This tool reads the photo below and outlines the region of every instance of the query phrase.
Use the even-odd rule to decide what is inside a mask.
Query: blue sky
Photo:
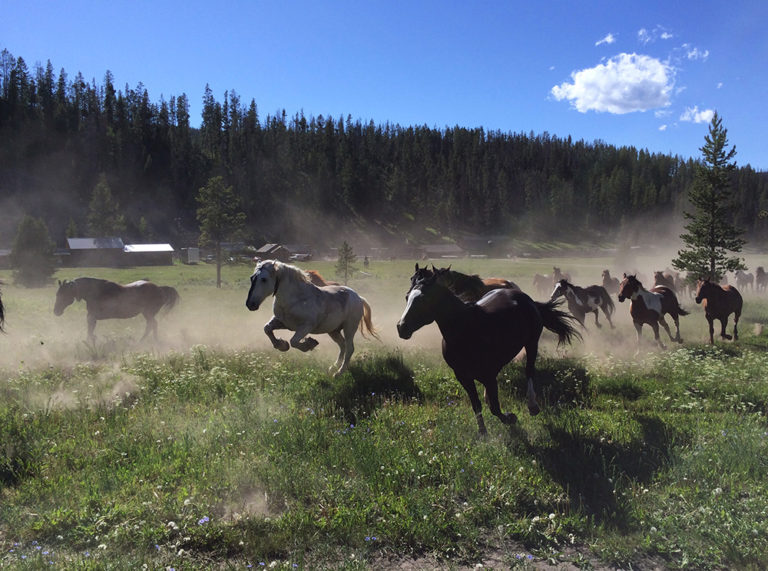
[[[0,47],[24,58],[30,68],[50,59],[57,73],[63,67],[71,79],[79,72],[100,84],[109,69],[119,89],[142,82],[154,102],[184,93],[189,97],[193,123],[199,124],[204,88],[208,84],[221,102],[225,91],[235,91],[246,104],[255,99],[262,117],[285,110],[289,116],[302,110],[307,116],[346,116],[379,124],[479,127],[507,132],[544,134],[634,147],[699,159],[712,111],[718,111],[737,151],[737,163],[768,171],[768,33],[768,3],[762,0],[641,2],[597,1],[350,1],[293,0],[224,2],[176,1],[0,0]]]

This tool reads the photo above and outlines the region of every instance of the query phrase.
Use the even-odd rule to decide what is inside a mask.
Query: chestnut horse
[[[95,340],[94,330],[98,320],[117,318],[129,318],[142,314],[146,321],[146,326],[142,341],[152,332],[157,341],[157,323],[155,316],[164,306],[169,310],[175,306],[179,299],[179,294],[175,288],[168,286],[159,286],[148,281],[141,280],[125,285],[98,278],[83,277],[59,282],[54,309],[55,316],[60,316],[66,308],[75,301],[85,300],[87,311],[88,340]]]
[[[565,297],[570,312],[584,327],[584,321],[587,313],[594,313],[596,327],[601,328],[598,318],[598,309],[602,310],[612,329],[615,328],[610,318],[616,309],[608,293],[604,287],[599,285],[592,285],[585,288],[573,285],[565,279],[561,279],[555,287],[549,299],[554,300],[561,296]]]
[[[433,266],[431,271],[426,267],[422,268],[416,263],[415,272],[411,278],[411,290],[417,280],[437,274],[440,283],[466,302],[476,302],[486,294],[495,289],[520,289],[515,283],[503,278],[481,278],[477,275],[468,275],[446,268],[438,269]],[[409,288],[406,298],[410,292]]]
[[[714,344],[714,319],[720,320],[721,326],[721,338],[729,340],[733,338],[725,332],[729,315],[734,313],[734,330],[733,339],[738,341],[738,322],[741,314],[743,303],[742,296],[735,287],[729,285],[721,286],[707,280],[698,280],[695,300],[697,304],[702,304],[705,310],[705,315],[709,325],[710,344]]]
[[[655,286],[649,291],[644,289],[641,282],[633,275],[624,274],[624,278],[620,285],[618,296],[619,303],[630,298],[630,313],[636,330],[639,350],[641,339],[641,332],[643,324],[648,324],[653,329],[655,340],[662,349],[666,348],[659,338],[659,323],[663,327],[672,341],[682,343],[679,327],[679,316],[685,316],[689,313],[681,308],[673,290],[665,286]],[[676,336],[672,337],[669,327],[664,318],[665,313],[672,317],[676,327]]]
[[[311,283],[319,287],[323,287],[331,285],[341,285],[339,282],[331,281],[325,279],[318,271],[314,270],[304,270],[308,275],[310,279]]]
[[[442,353],[445,360],[468,395],[474,412],[480,434],[487,433],[482,414],[482,406],[475,384],[476,379],[485,387],[485,400],[493,414],[505,424],[516,423],[515,414],[502,412],[498,396],[497,376],[503,367],[507,364],[525,347],[526,353],[527,400],[530,414],[534,415],[540,412],[533,383],[539,339],[544,327],[558,335],[560,344],[570,343],[573,337],[581,337],[572,324],[573,317],[557,309],[559,302],[537,303],[517,288],[502,288],[491,291],[475,303],[465,303],[449,289],[441,284],[440,273],[448,270],[436,270],[433,274],[416,278],[408,295],[406,307],[397,325],[398,334],[403,339],[408,339],[423,326],[436,322],[442,335]]]

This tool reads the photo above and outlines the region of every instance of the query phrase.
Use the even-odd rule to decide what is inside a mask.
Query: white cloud
[[[658,130],[664,132],[662,131],[666,131],[668,127],[666,124],[661,124],[663,125],[659,126]]]
[[[683,44],[682,48],[685,50],[686,55],[687,59],[692,60],[707,60],[709,55],[709,50],[702,50],[697,47],[692,47],[688,44]]]
[[[697,106],[687,108],[680,117],[681,122],[682,121],[697,123],[709,123],[712,119],[714,115],[714,110],[710,109],[703,110],[699,110]]]
[[[607,35],[595,43],[595,46],[599,46],[605,44],[609,45],[614,43],[616,41],[616,37],[611,33],[608,33]]]
[[[649,43],[654,42],[658,39],[667,40],[674,38],[673,34],[665,30],[666,29],[658,24],[652,31],[645,28],[642,28],[637,32],[638,40],[641,44],[645,45]]]
[[[674,70],[667,64],[655,58],[644,55],[622,53],[594,67],[577,71],[571,73],[572,83],[565,82],[552,88],[551,93],[556,100],[569,100],[574,108],[583,113],[591,110],[601,112],[621,114],[670,106],[670,95],[674,82]]]
[[[718,82],[717,86],[716,87],[718,90],[722,88],[723,86],[723,82]]]

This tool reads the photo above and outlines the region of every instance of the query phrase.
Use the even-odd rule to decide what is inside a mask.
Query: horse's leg
[[[457,379],[465,390],[470,400],[471,405],[477,421],[479,433],[486,436],[487,432],[482,415],[482,405],[478,395],[473,376],[457,373],[459,372],[454,371]]]
[[[290,344],[293,347],[305,352],[311,351],[313,349],[319,344],[318,341],[313,338],[306,336],[310,333],[311,327],[309,326],[305,326],[297,329],[291,339]]]
[[[497,378],[493,378],[481,379],[481,383],[485,386],[484,398],[492,414],[496,416],[505,424],[513,424],[517,421],[517,417],[512,413],[503,413],[501,409],[499,400]]]
[[[610,314],[606,309],[607,305],[603,304],[601,308],[605,316],[608,321],[611,328],[612,329],[616,328],[612,322]]]
[[[95,336],[94,332],[97,321],[95,315],[89,312],[87,315],[87,337],[90,342],[95,343]]]
[[[281,351],[288,351],[290,347],[287,341],[277,338],[272,331],[280,329],[288,329],[280,320],[273,316],[271,320],[264,326],[264,331],[273,345],[273,347]]]
[[[157,332],[157,322],[153,314],[144,314],[146,322],[145,332],[139,341],[143,341],[148,336],[150,332],[153,332],[154,337],[157,342],[158,337]]]
[[[709,325],[709,329],[710,343],[712,346],[714,343],[714,318],[708,315],[706,315],[706,319],[707,319]]]
[[[641,342],[642,338],[641,335],[643,324],[642,322],[638,321],[633,321],[634,326],[636,330],[637,344],[637,349],[636,353],[637,355],[640,351],[641,347]]]
[[[329,373],[335,370],[338,373],[339,370],[344,358],[346,346],[346,342],[344,337],[340,330],[335,331],[327,333],[332,339],[339,347],[339,353],[338,357],[336,361],[329,369]]]
[[[594,311],[595,320],[595,324],[597,328],[601,328],[602,327],[600,323],[599,322],[599,313],[597,307]]]
[[[340,375],[347,370],[351,357],[354,351],[354,343],[353,341],[360,319],[352,319],[346,321],[343,330],[344,343],[343,356],[343,361],[337,371],[334,375],[335,377]]]
[[[671,315],[676,328],[676,336],[674,340],[678,343],[682,344],[684,342],[683,341],[680,334],[679,317],[680,317],[676,312],[669,315]]]
[[[672,336],[671,331],[664,317],[664,315],[661,315],[658,320],[658,324],[659,324],[663,327],[671,341],[676,341],[676,338]],[[658,331],[658,326],[657,329]]]
[[[728,321],[728,317],[727,315],[719,319],[721,324],[721,337],[722,339],[731,340],[733,336],[726,334],[726,329]]]
[[[662,317],[657,321],[650,324],[653,330],[654,334],[655,341],[657,342],[661,349],[666,349],[666,346],[662,342],[660,338],[659,331],[659,324],[660,322],[664,324],[664,326],[671,339],[671,335],[668,327]]]
[[[734,313],[734,332],[733,337],[734,341],[738,341],[738,323],[740,316],[740,312],[738,311]]]
[[[538,351],[538,338],[533,341],[525,345],[526,355],[526,365],[525,370],[527,381],[527,396],[529,413],[534,416],[540,413],[540,407],[537,401],[537,396],[535,392],[533,379],[535,375],[535,363]]]

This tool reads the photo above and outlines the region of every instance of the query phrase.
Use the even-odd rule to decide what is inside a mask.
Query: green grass
[[[183,305],[160,321],[161,344],[136,345],[141,319],[98,323],[96,345],[85,345],[84,309],[73,306],[60,319],[50,316],[54,288],[20,290],[7,283],[2,292],[8,311],[8,332],[0,343],[12,350],[0,359],[0,566],[97,569],[245,567],[368,569],[405,557],[467,566],[491,559],[501,568],[527,568],[537,561],[568,562],[585,569],[601,564],[641,567],[648,562],[673,568],[764,568],[768,563],[768,525],[765,516],[768,461],[768,399],[766,334],[756,335],[751,324],[763,321],[768,301],[749,297],[740,343],[704,345],[706,324],[698,308],[682,323],[687,344],[662,351],[644,349],[635,357],[634,331],[625,318],[614,331],[588,329],[585,342],[562,355],[548,339],[538,363],[537,385],[543,412],[530,418],[525,407],[525,381],[521,365],[513,362],[499,376],[502,406],[518,415],[519,423],[510,429],[485,412],[489,436],[480,439],[468,401],[427,331],[408,342],[397,342],[392,331],[414,263],[373,262],[370,276],[351,283],[371,300],[384,343],[360,341],[349,372],[337,380],[326,376],[334,351],[277,353],[261,337],[268,310],[251,314],[243,307],[249,267],[227,267],[223,291],[210,286],[211,266],[91,271],[124,282],[143,277],[180,287]],[[521,268],[505,260],[471,260],[471,271],[525,279],[533,268],[528,262]],[[602,262],[566,260],[561,265],[587,275]],[[311,265],[330,277],[332,262]]]

